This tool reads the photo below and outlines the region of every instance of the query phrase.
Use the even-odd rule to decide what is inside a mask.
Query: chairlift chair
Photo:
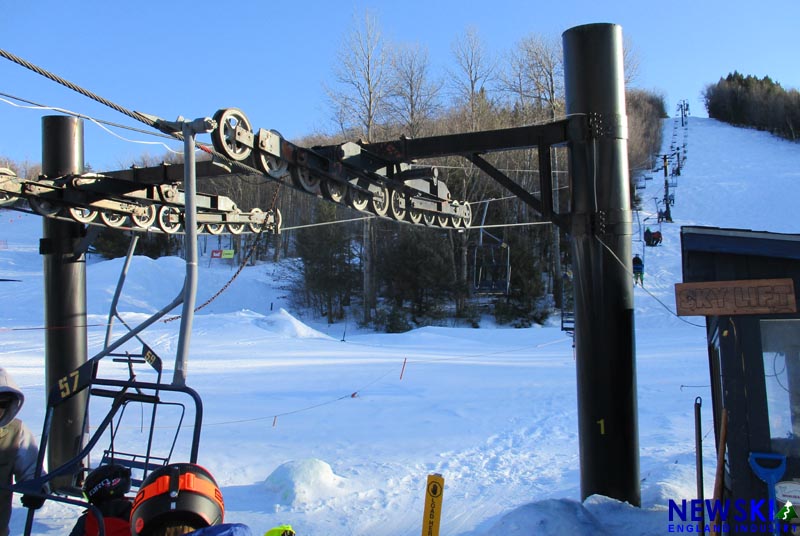
[[[15,483],[11,491],[90,509],[98,520],[100,536],[104,535],[101,511],[86,501],[69,498],[81,495],[79,481],[84,471],[84,464],[107,430],[111,432],[110,446],[102,452],[100,463],[115,463],[131,468],[133,486],[139,486],[149,472],[170,462],[183,426],[187,403],[170,399],[173,395],[187,397],[193,405],[194,414],[189,452],[181,461],[197,462],[203,412],[201,398],[197,392],[185,385],[185,362],[188,356],[187,338],[191,329],[197,285],[197,240],[195,180],[194,166],[185,166],[186,201],[186,271],[183,289],[175,299],[135,327],[127,325],[117,312],[116,307],[138,238],[132,239],[111,306],[105,344],[102,351],[57,381],[49,390],[37,465],[33,479]],[[48,467],[48,474],[44,473],[44,460],[54,423],[54,410],[88,389],[83,410],[82,446],[75,445],[76,454],[56,467]],[[172,383],[162,383],[162,360],[138,337],[141,332],[182,303],[183,307]],[[128,404],[133,403],[151,406],[145,447],[120,450],[115,445]],[[98,370],[101,360],[106,357],[120,357],[115,351],[136,337],[142,343],[142,353],[135,356],[124,354],[122,360],[127,366],[127,378],[123,380],[99,377]],[[157,452],[155,430],[159,409],[177,408],[178,416],[174,436],[166,442],[166,448]],[[93,400],[108,400],[110,406],[92,434],[87,435],[89,404]],[[187,162],[193,163],[194,139],[197,120],[192,123],[180,122],[186,143],[184,153]],[[139,381],[133,366],[146,363],[156,371],[156,382]],[[111,328],[114,318],[118,319],[129,331],[111,343]],[[35,510],[29,508],[24,535],[31,536]],[[49,489],[49,483],[69,479],[69,485]],[[140,427],[145,429],[143,418]]]
[[[86,501],[70,498],[82,496],[80,485],[85,471],[84,462],[96,448],[107,431],[111,432],[109,446],[103,449],[99,465],[114,463],[132,469],[131,487],[137,488],[149,472],[170,463],[186,414],[187,397],[193,405],[194,420],[192,424],[188,460],[195,464],[197,460],[203,412],[200,395],[187,386],[162,383],[160,358],[145,346],[140,356],[127,356],[113,361],[127,363],[130,376],[125,380],[98,377],[99,359],[89,360],[60,380],[51,389],[47,397],[47,404],[36,471],[33,479],[17,483],[11,488],[14,492],[43,496],[48,500],[79,506],[93,510],[98,519],[103,520],[100,512]],[[92,399],[107,399],[110,403],[107,412],[78,454],[58,467],[52,468],[45,474],[44,469],[45,454],[50,438],[54,409],[88,389],[84,415],[87,420]],[[142,429],[147,431],[147,439],[143,449],[129,448],[121,450],[116,447],[117,437],[127,409],[132,402],[149,407],[149,424],[141,423]],[[157,450],[155,430],[168,428],[162,423],[157,424],[159,409],[172,407],[177,410],[177,421],[174,425],[174,434],[167,434],[166,447]],[[155,382],[139,381],[133,371],[133,365],[148,363],[158,374]],[[71,476],[72,485],[43,492],[57,477]],[[31,535],[34,510],[29,510],[24,536]],[[169,399],[174,393],[180,397],[176,400]],[[84,429],[88,429],[88,423],[84,421]]]
[[[473,290],[478,295],[508,295],[510,287],[510,247],[504,243],[498,244],[478,244],[473,247]]]

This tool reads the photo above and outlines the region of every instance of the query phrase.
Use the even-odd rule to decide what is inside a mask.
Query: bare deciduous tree
[[[546,117],[550,119],[557,117],[563,110],[564,91],[563,84],[563,57],[560,40],[536,35],[530,35],[519,42],[509,55],[507,68],[501,76],[503,90],[511,94],[515,99],[526,120],[536,120]]]
[[[356,24],[351,33],[347,35],[337,55],[338,62],[334,69],[335,86],[326,88],[335,120],[345,132],[355,127],[367,142],[374,141],[375,128],[386,113],[386,109],[389,86],[387,71],[389,60],[375,16],[367,12],[360,24]]]
[[[479,119],[481,110],[487,102],[486,95],[489,83],[493,80],[495,73],[495,63],[489,55],[483,42],[480,38],[476,29],[472,26],[460,37],[455,40],[452,46],[452,50],[456,64],[455,72],[450,77],[457,101],[461,104],[466,103],[470,122],[469,129],[473,131],[479,128]]]
[[[337,55],[338,63],[334,69],[336,84],[335,88],[327,88],[334,115],[344,135],[355,128],[366,142],[375,141],[376,129],[386,112],[389,84],[387,70],[389,57],[384,45],[376,17],[368,11],[360,23],[356,23],[351,33],[347,35]],[[367,324],[371,319],[371,312],[375,307],[377,299],[374,266],[374,231],[371,219],[366,219],[363,226],[363,321]]]
[[[441,81],[431,81],[427,49],[417,44],[397,48],[392,58],[392,75],[391,96],[389,100],[389,108],[392,121],[403,126],[408,136],[415,137],[422,135],[426,126],[433,118],[439,107],[438,98],[442,85]]]
[[[637,78],[640,64],[639,56],[631,40],[626,36],[623,40],[623,60],[624,78],[626,87],[630,87]]]

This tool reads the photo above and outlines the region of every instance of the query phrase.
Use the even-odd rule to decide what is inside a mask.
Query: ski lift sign
[[[425,498],[425,507],[422,525],[422,536],[439,536],[444,485],[444,477],[440,474],[436,473],[428,475]]]
[[[211,259],[234,259],[234,249],[217,249],[211,251]]]
[[[776,279],[746,280],[681,283],[675,285],[677,314],[681,316],[713,316],[779,314],[792,314],[797,312],[794,287],[792,278]]]

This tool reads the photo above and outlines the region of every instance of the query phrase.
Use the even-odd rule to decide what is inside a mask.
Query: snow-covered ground
[[[290,523],[300,535],[412,535],[421,533],[426,475],[440,472],[446,480],[440,533],[447,536],[601,534],[651,535],[668,533],[667,502],[695,497],[693,402],[703,397],[705,492],[710,495],[715,465],[706,349],[702,319],[674,316],[674,283],[681,281],[680,225],[704,225],[800,234],[794,208],[800,195],[800,146],[759,132],[731,127],[709,119],[689,119],[687,159],[675,191],[674,224],[662,224],[663,245],[646,250],[635,240],[633,250],[646,253],[646,286],[635,290],[642,504],[640,509],[598,495],[580,502],[575,366],[571,339],[556,327],[502,328],[485,321],[482,329],[431,327],[400,334],[380,334],[357,329],[354,321],[329,326],[291,311],[286,288],[293,264],[251,266],[217,299],[195,316],[187,383],[202,395],[205,412],[199,460],[217,477],[226,500],[226,520],[249,524],[257,535],[276,524]],[[35,432],[41,429],[45,404],[43,330],[33,329],[43,324],[42,257],[37,253],[42,224],[37,216],[0,211],[0,278],[21,280],[0,283],[0,363],[14,375],[28,398],[20,415]],[[134,324],[165,305],[180,291],[184,270],[182,260],[135,258],[119,309]],[[90,356],[102,347],[107,313],[122,263],[119,259],[88,264]],[[36,516],[34,534],[53,536],[68,532],[80,510],[49,502]],[[201,259],[199,304],[227,283],[234,270],[226,261]],[[177,344],[178,322],[155,324],[141,336],[171,367]],[[654,197],[663,197],[663,178],[657,173],[640,194],[645,202],[637,221],[656,230]],[[118,441],[144,445],[147,427],[124,426]],[[23,533],[25,511],[15,502],[11,534]],[[123,374],[118,364],[102,364],[105,375]],[[673,120],[666,120],[665,139],[672,138]],[[186,451],[183,435],[176,456]]]

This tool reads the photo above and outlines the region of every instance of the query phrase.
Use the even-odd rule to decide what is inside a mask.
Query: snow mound
[[[258,326],[286,337],[303,339],[312,338],[331,339],[331,337],[308,326],[293,316],[281,307],[278,312],[271,314],[256,322]]]
[[[502,534],[507,536],[536,534],[538,536],[559,536],[567,534],[583,534],[602,535],[609,534],[598,520],[580,503],[572,500],[562,499],[551,499],[524,505],[503,516],[486,534]]]
[[[302,460],[286,462],[273,471],[265,481],[265,486],[268,492],[274,496],[274,503],[294,507],[325,501],[341,496],[345,493],[346,480],[336,475],[328,463],[315,458],[310,458]]]

